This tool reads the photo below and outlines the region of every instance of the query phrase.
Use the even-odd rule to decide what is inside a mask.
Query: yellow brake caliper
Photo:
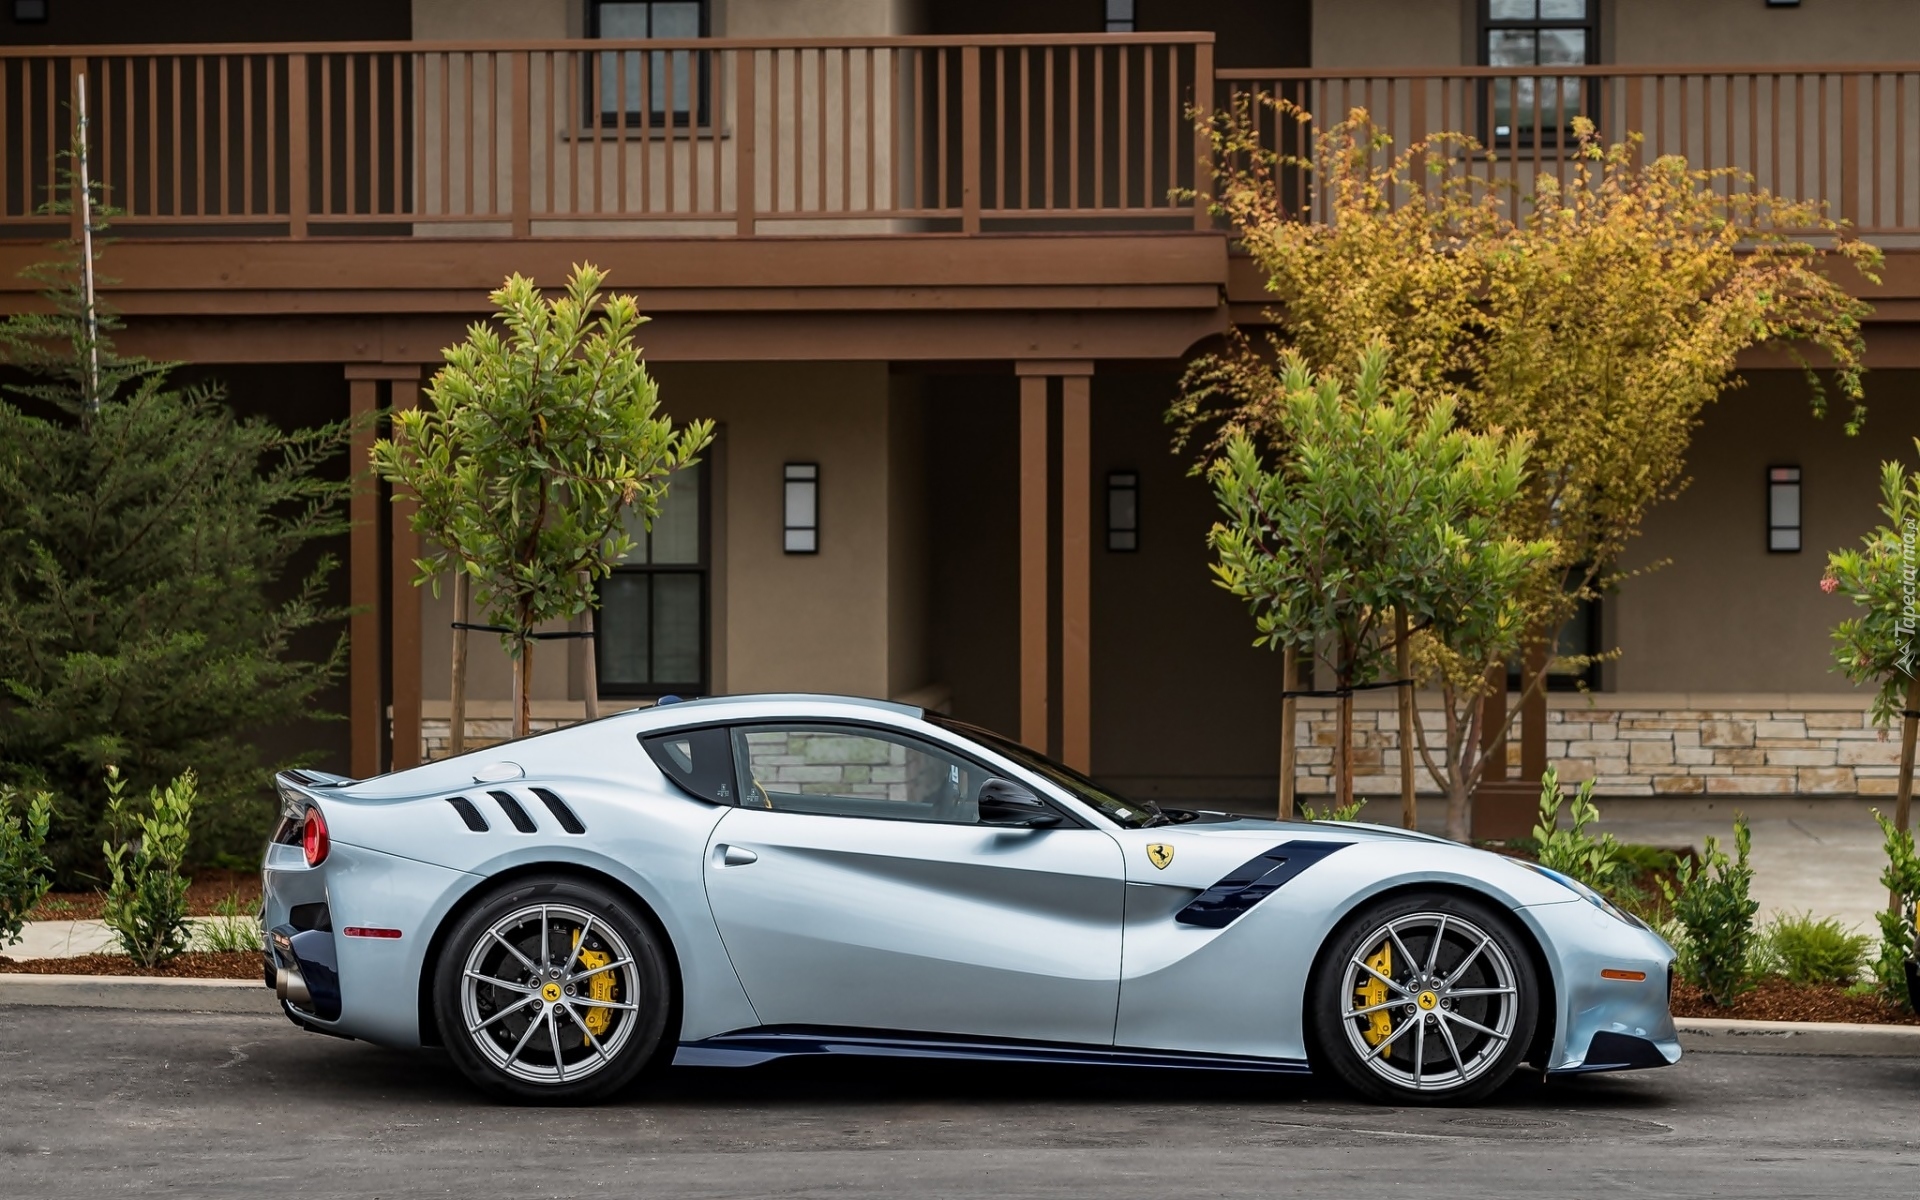
[[[610,964],[611,958],[608,953],[586,949],[579,949],[583,930],[575,930],[573,942],[579,961],[583,967],[596,973],[586,977],[587,996],[596,1001],[611,1002],[615,999],[615,977],[612,971],[596,971]],[[582,1018],[585,1029],[595,1037],[604,1036],[611,1024],[612,1010],[596,1007],[589,1010]],[[583,1046],[591,1043],[583,1036]]]
[[[1367,965],[1379,975],[1369,975],[1355,994],[1359,1007],[1368,1007],[1386,1002],[1389,990],[1381,977],[1391,978],[1392,969],[1391,941],[1382,944],[1377,954],[1367,960]],[[1370,1046],[1376,1046],[1393,1032],[1389,1010],[1380,1009],[1368,1014],[1368,1027],[1362,1034]],[[1391,1057],[1391,1047],[1381,1052],[1383,1058]]]

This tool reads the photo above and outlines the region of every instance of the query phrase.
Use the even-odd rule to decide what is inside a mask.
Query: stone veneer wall
[[[1547,715],[1546,751],[1564,781],[1596,780],[1595,793],[1610,796],[1775,795],[1800,796],[1893,794],[1897,783],[1898,741],[1885,738],[1869,722],[1865,698],[1846,695],[1649,695],[1552,695]],[[1396,710],[1370,698],[1355,711],[1355,791],[1363,796],[1399,793],[1399,716]],[[1331,701],[1303,701],[1296,719],[1300,795],[1324,795],[1330,793],[1336,718]],[[1426,729],[1443,728],[1436,698],[1423,695],[1420,707]],[[1416,787],[1429,794],[1439,790],[1416,756]],[[1518,724],[1507,761],[1518,764]]]
[[[1546,751],[1564,781],[1596,780],[1596,794],[1614,796],[1773,795],[1777,796],[1892,795],[1897,784],[1898,740],[1884,737],[1869,722],[1865,697],[1824,694],[1599,694],[1550,696]],[[1371,796],[1399,793],[1398,712],[1375,692],[1355,704],[1356,793]],[[1330,794],[1336,711],[1329,700],[1302,701],[1296,720],[1299,767],[1297,790],[1304,797]],[[467,735],[470,747],[510,737],[510,719],[491,716],[468,718]],[[429,760],[446,755],[447,717],[429,713],[424,723],[424,749]],[[1420,707],[1428,729],[1442,727],[1436,699],[1423,695]],[[579,717],[535,714],[535,731],[571,723]],[[1426,795],[1439,790],[1416,756],[1415,785]],[[1518,726],[1508,762],[1518,763]]]

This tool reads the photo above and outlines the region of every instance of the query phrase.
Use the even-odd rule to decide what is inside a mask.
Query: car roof
[[[784,692],[742,694],[706,697],[688,700],[669,699],[641,711],[663,715],[687,713],[690,717],[697,714],[701,720],[708,719],[711,710],[739,707],[787,704],[824,705],[842,705],[879,711],[914,719],[924,717],[924,710],[916,706],[868,697],[819,693]]]

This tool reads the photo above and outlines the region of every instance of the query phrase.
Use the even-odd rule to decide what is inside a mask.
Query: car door
[[[1112,1044],[1117,1005],[1125,888],[1119,847],[1110,835],[1066,817],[1053,828],[1010,828],[979,825],[974,803],[990,772],[965,756],[907,733],[877,726],[796,722],[736,726],[732,732],[741,801],[715,827],[705,866],[709,899],[722,939],[762,1023]]]

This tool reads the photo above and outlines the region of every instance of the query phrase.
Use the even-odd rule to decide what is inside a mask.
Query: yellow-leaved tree
[[[1805,368],[1815,411],[1825,411],[1830,390],[1845,400],[1849,433],[1864,419],[1862,318],[1868,308],[1828,272],[1837,259],[1872,280],[1881,256],[1812,204],[1781,200],[1735,169],[1696,170],[1677,155],[1644,160],[1639,135],[1607,145],[1584,117],[1574,119],[1565,164],[1522,191],[1497,178],[1491,154],[1466,135],[1441,133],[1399,149],[1363,109],[1301,140],[1312,152],[1297,158],[1266,149],[1259,134],[1275,112],[1307,129],[1312,117],[1286,101],[1262,97],[1233,106],[1210,126],[1220,171],[1212,201],[1261,271],[1274,302],[1268,338],[1245,337],[1194,364],[1171,414],[1182,444],[1197,438],[1208,458],[1237,431],[1273,442],[1284,435],[1271,421],[1280,355],[1291,350],[1317,371],[1345,366],[1376,340],[1390,348],[1390,386],[1456,402],[1459,420],[1477,433],[1525,432],[1533,439],[1521,537],[1553,542],[1557,559],[1524,602],[1528,645],[1556,647],[1561,627],[1588,601],[1620,581],[1619,560],[1651,507],[1685,486],[1685,453],[1704,406],[1738,382],[1736,358],[1751,347],[1781,347]],[[1420,638],[1414,668],[1441,695],[1441,729],[1415,722],[1421,760],[1448,795],[1448,836],[1467,837],[1472,793],[1511,723],[1482,731],[1483,698],[1505,684],[1511,637]],[[1278,182],[1284,169],[1306,172],[1318,202],[1315,221],[1288,209]]]

